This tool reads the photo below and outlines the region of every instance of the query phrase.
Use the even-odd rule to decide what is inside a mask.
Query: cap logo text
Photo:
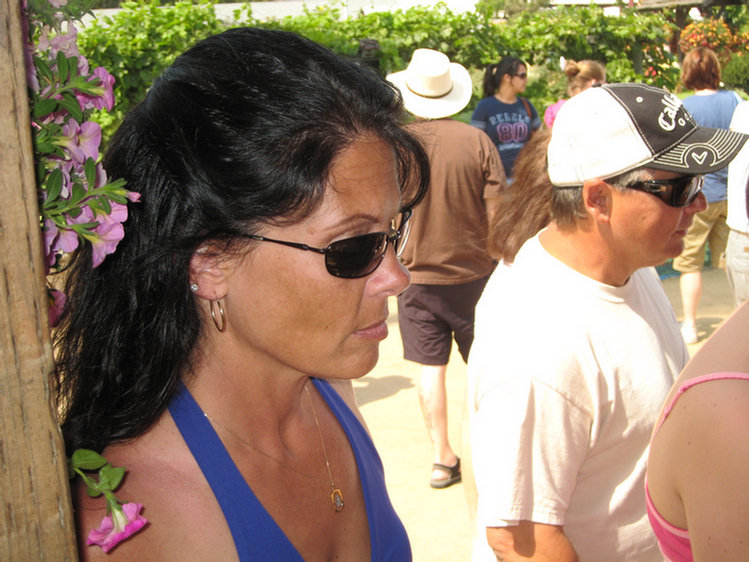
[[[658,123],[661,128],[666,131],[673,131],[676,126],[676,118],[678,110],[681,104],[677,97],[671,94],[666,94],[661,100],[664,106],[658,118]]]

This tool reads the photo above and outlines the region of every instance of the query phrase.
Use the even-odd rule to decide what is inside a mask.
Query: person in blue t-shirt
[[[525,91],[527,83],[527,68],[523,61],[507,55],[497,64],[490,64],[485,71],[483,86],[485,98],[478,103],[471,118],[471,125],[484,130],[492,140],[498,149],[509,184],[512,180],[512,169],[518,153],[534,131],[541,127],[541,119],[532,103],[519,95]]]
[[[727,167],[705,176],[703,190],[708,202],[707,209],[697,214],[684,239],[685,247],[681,255],[674,259],[673,268],[681,273],[680,285],[684,319],[682,325],[682,334],[686,343],[697,343],[696,313],[701,294],[702,280],[701,272],[705,259],[705,247],[709,242],[713,267],[722,267],[729,229],[726,222],[727,214]],[[721,70],[717,55],[707,47],[697,47],[685,56],[682,66],[681,80],[685,87],[695,91],[693,95],[684,99],[683,104],[700,126],[724,129],[728,130],[735,107],[742,101],[736,92],[720,89]]]

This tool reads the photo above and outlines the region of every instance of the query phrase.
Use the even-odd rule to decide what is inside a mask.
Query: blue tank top
[[[179,430],[206,478],[223,512],[235,543],[240,562],[272,560],[304,562],[301,556],[256,497],[242,476],[211,425],[185,386],[181,383],[169,406],[169,410]],[[371,542],[371,561],[406,562],[412,560],[410,545],[405,529],[393,508],[386,490],[382,462],[368,433],[338,394],[326,381],[312,378],[314,384],[334,414],[346,434],[355,455],[364,497]]]

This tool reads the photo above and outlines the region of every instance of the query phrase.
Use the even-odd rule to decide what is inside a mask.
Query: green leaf
[[[45,183],[45,190],[47,193],[47,200],[50,201],[57,199],[61,191],[63,182],[63,175],[60,169],[54,169],[49,175]]]
[[[71,457],[70,462],[73,467],[83,470],[95,470],[99,469],[107,463],[106,459],[94,451],[87,449],[77,449]]]
[[[94,189],[96,181],[96,165],[95,161],[91,158],[87,158],[87,159],[84,165],[84,171],[87,183],[90,189]]]
[[[87,193],[86,189],[78,182],[77,182],[72,185],[70,200],[72,204],[76,204],[86,197]]]
[[[62,93],[62,99],[59,103],[64,107],[80,125],[83,121],[83,112],[77,99],[73,93],[68,91]]]
[[[40,99],[34,103],[33,112],[33,117],[37,118],[40,117],[44,117],[52,113],[57,109],[58,105],[58,101],[54,99]]]
[[[99,474],[99,488],[103,490],[115,490],[120,483],[125,473],[125,467],[114,467],[108,464],[100,469]]]
[[[69,74],[69,64],[68,59],[63,52],[59,51],[57,54],[56,60],[57,72],[60,82],[63,83],[68,82]]]

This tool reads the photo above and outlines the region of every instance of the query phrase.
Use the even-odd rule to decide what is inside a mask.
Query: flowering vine
[[[126,190],[124,179],[108,179],[100,159],[101,127],[88,117],[94,109],[112,110],[114,78],[102,66],[90,71],[88,61],[78,52],[76,23],[89,10],[90,0],[22,0],[26,71],[29,94],[36,181],[39,192],[40,226],[42,231],[46,271],[47,275],[63,270],[64,255],[73,251],[83,242],[92,244],[92,267],[98,267],[109,253],[113,253],[124,234],[123,224],[128,217],[127,202],[138,202],[139,194]],[[143,528],[147,521],[140,513],[142,504],[120,502],[114,493],[125,473],[125,467],[114,467],[95,451],[80,449],[74,452],[68,461],[70,477],[81,476],[91,497],[105,496],[107,513],[98,529],[93,529],[88,536],[88,545],[97,544],[107,553],[124,539]],[[56,325],[65,303],[65,294],[48,286],[51,327]],[[90,475],[89,471],[97,471],[97,477]]]
[[[124,179],[108,179],[100,161],[101,127],[88,118],[94,109],[112,109],[114,105],[113,78],[102,66],[90,71],[87,59],[78,52],[76,23],[89,9],[81,0],[70,3],[66,0],[29,0],[24,4],[26,19],[26,70],[30,101],[36,178],[39,189],[40,222],[43,233],[45,261],[48,274],[62,269],[62,256],[76,249],[82,241],[93,245],[93,267],[100,265],[105,256],[113,252],[124,235],[122,224],[127,218],[127,202],[138,202],[139,194],[126,190]],[[64,303],[64,294],[50,287],[50,324],[56,324]]]

